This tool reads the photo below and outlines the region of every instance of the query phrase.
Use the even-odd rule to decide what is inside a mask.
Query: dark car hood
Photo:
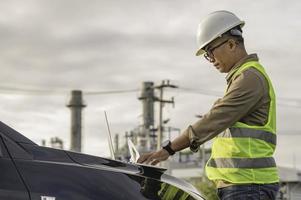
[[[107,170],[112,171],[135,175],[138,176],[142,176],[157,180],[171,184],[190,192],[197,193],[196,189],[186,182],[163,173],[165,170],[161,168],[143,165],[129,163],[85,154],[76,152],[62,150],[39,146],[18,132],[1,122],[0,123],[0,133],[7,147],[10,152],[10,156],[14,159],[30,160],[34,161],[43,162],[55,162],[59,164],[73,165],[103,170]]]

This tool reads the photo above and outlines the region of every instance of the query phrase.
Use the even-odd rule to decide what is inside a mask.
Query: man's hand
[[[169,154],[166,150],[162,149],[161,150],[154,152],[149,153],[141,155],[137,162],[140,163],[154,165],[158,164],[159,162],[167,160],[170,155]]]
[[[161,149],[161,150],[154,152],[148,153],[141,156],[140,157],[137,162],[140,163],[154,165],[158,164],[159,162],[167,160],[170,155],[169,154],[166,149]],[[182,134],[177,137],[171,142],[171,147],[175,152],[180,151],[188,147],[189,147],[190,143],[189,137],[185,134]]]

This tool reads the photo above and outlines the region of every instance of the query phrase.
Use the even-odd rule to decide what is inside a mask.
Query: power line
[[[38,89],[32,89],[22,88],[12,87],[0,86],[0,93],[4,94],[25,95],[65,95],[70,93],[70,91],[68,90],[60,90]],[[180,87],[178,89],[183,92],[194,94],[203,95],[209,96],[220,97],[224,94],[223,93],[219,91],[207,90],[190,88]],[[99,95],[121,94],[139,92],[139,89],[125,89],[123,90],[114,90],[92,91],[83,91],[84,95],[90,95],[88,96]],[[301,108],[301,99],[295,98],[288,98],[278,97],[277,99],[281,101],[276,103],[280,106],[296,108]]]
[[[209,90],[195,89],[191,88],[187,88],[179,87],[179,89],[185,92],[194,94],[205,95],[220,97],[222,96],[222,92]],[[301,99],[295,98],[288,98],[278,97],[277,99],[281,101],[280,103],[278,102],[277,101],[277,105],[286,107],[301,108]]]
[[[222,92],[209,90],[196,89],[190,88],[179,87],[178,89],[185,92],[190,93],[204,95],[214,96],[218,97],[222,96]]]
[[[38,89],[30,89],[22,88],[10,87],[6,87],[2,86],[1,88],[0,86],[0,93],[10,94],[23,95],[65,95],[70,93],[70,91],[68,90],[58,90]],[[99,95],[114,94],[131,93],[139,91],[139,89],[126,89],[124,90],[116,90],[96,91],[88,91],[82,92],[86,95]]]
[[[277,131],[278,133],[277,137],[278,136],[301,136],[301,131],[297,132],[296,130],[296,132],[292,132],[288,131],[287,132],[282,130],[281,131]]]
[[[284,137],[287,136],[301,136],[301,131],[295,130],[277,130],[277,136],[281,137],[284,136]]]
[[[7,87],[1,86],[0,88],[0,92],[2,93],[9,94],[14,93],[12,94],[27,95],[63,95],[70,91],[60,91],[54,90],[36,89],[29,89],[21,88],[11,87]]]
[[[114,94],[130,93],[132,93],[140,91],[139,89],[130,89],[126,90],[119,90],[103,91],[92,91],[82,92],[86,95],[99,95]]]
[[[277,103],[277,105],[287,107],[297,108],[301,108],[301,102],[300,104],[299,102],[300,105],[295,105],[284,103]]]

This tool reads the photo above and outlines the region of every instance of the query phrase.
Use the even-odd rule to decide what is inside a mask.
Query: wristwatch
[[[175,152],[171,147],[171,141],[169,140],[166,141],[162,143],[162,148],[166,150],[169,154],[170,155],[174,155],[175,153]]]

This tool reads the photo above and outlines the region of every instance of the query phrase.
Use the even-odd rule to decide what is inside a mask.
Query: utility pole
[[[115,152],[118,152],[119,150],[119,134],[117,134],[119,133],[115,134],[115,139],[114,137],[115,145]]]
[[[162,139],[163,135],[163,107],[165,104],[166,103],[170,103],[174,105],[174,99],[172,96],[171,100],[164,100],[163,97],[164,88],[178,88],[178,86],[170,84],[170,81],[168,80],[163,80],[161,84],[161,85],[155,87],[155,89],[159,89],[160,93],[160,95],[158,99],[157,97],[157,101],[159,101],[159,125],[158,129],[157,146],[157,150],[160,150],[161,148]]]
[[[81,152],[81,141],[82,121],[82,109],[87,106],[83,104],[82,91],[78,90],[73,90],[71,93],[71,99],[68,105],[66,106],[69,107],[71,110],[71,148],[69,148],[73,151]]]
[[[202,180],[204,183],[205,179],[205,173],[206,157],[206,153],[205,144],[202,144],[200,149],[201,153],[200,151],[201,155],[201,160],[202,158],[201,162],[203,174],[202,175]],[[198,114],[194,116],[198,118],[203,118],[203,115],[199,114]]]

